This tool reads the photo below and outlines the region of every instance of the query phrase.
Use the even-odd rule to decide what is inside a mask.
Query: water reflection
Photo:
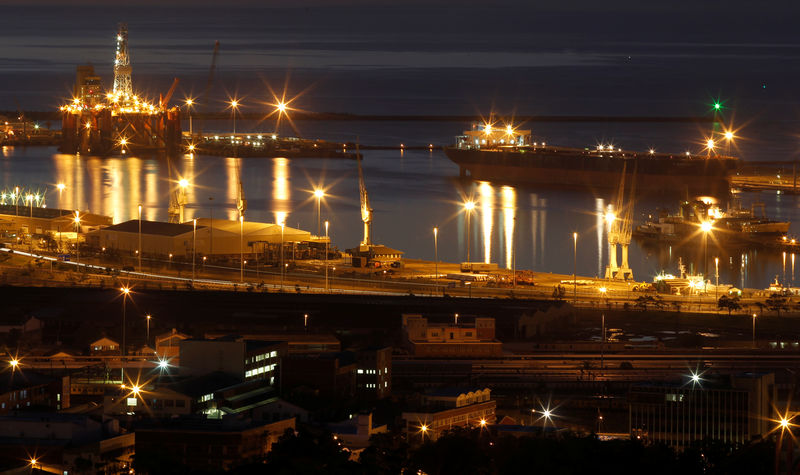
[[[290,185],[289,160],[285,158],[274,158],[273,161],[273,210],[275,217],[275,222],[279,224],[285,224],[290,210]]]
[[[482,236],[484,251],[484,263],[491,263],[492,240],[494,204],[495,192],[491,185],[487,182],[480,182],[479,187],[479,204],[481,211],[481,220]]]
[[[513,255],[514,249],[515,228],[516,220],[516,190],[508,186],[503,186],[501,190],[502,196],[505,254],[505,268],[512,269],[515,256]]]

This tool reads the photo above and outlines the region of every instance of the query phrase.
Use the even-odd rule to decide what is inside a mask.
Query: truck
[[[498,264],[494,263],[474,262],[462,262],[460,268],[461,272],[471,272],[476,273],[498,271]]]

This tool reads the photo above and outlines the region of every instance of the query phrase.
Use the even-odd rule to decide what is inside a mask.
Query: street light
[[[284,234],[285,222],[280,222],[281,230],[280,254],[281,270],[281,279],[280,288],[283,292],[284,284],[284,276],[285,272],[284,261]]]
[[[317,202],[318,227],[317,232],[318,237],[321,232],[321,200],[325,194],[323,189],[317,187],[313,193],[316,198]]]
[[[195,217],[193,220],[193,235],[192,258],[192,285],[195,279],[196,273],[196,238],[197,220]]]
[[[76,228],[76,251],[77,255],[76,260],[76,264],[79,264],[80,238],[79,240],[80,226],[81,220],[78,209],[75,212],[75,217],[73,218]]]
[[[724,133],[724,137],[726,141],[727,145],[727,150],[726,155],[730,157],[730,150],[731,144],[733,140],[735,137],[734,133],[729,130]]]
[[[243,270],[244,266],[243,251],[243,226],[244,216],[241,214],[239,218],[240,222],[240,282],[244,283],[243,282]]]
[[[434,227],[433,230],[434,237],[435,255],[435,279],[438,279],[439,274],[438,273],[438,227]]]
[[[142,206],[140,203],[138,206],[138,267],[139,272],[142,272],[142,239]]]
[[[189,115],[190,135],[190,137],[193,137],[192,121],[191,106],[193,105],[193,101],[191,98],[187,98],[185,101]]]
[[[233,114],[233,133],[234,137],[235,137],[236,131],[236,114],[239,103],[238,100],[233,100],[230,102],[230,106],[232,110]],[[235,138],[234,139],[235,142]]]
[[[123,317],[122,334],[121,359],[121,379],[124,383],[124,361],[126,354],[126,309],[127,299],[130,293],[131,289],[125,286],[120,289],[123,297]]]
[[[573,299],[573,304],[576,304],[577,300],[577,276],[576,278],[577,272],[577,243],[578,233],[573,231],[574,251],[574,257],[573,280],[574,284]]]
[[[710,221],[703,221],[701,225],[701,229],[703,233],[704,249],[704,282],[707,282],[708,276],[708,271],[707,267],[708,261],[707,257],[708,253],[708,235],[713,227],[713,223]],[[707,290],[707,286],[705,283],[704,286]]]
[[[146,345],[150,345],[149,344],[150,326],[151,316],[152,315],[148,314],[146,316]]]
[[[757,314],[753,312],[752,317],[752,345],[754,349],[756,347],[755,332],[756,324],[756,320]]]
[[[329,221],[325,220],[325,235],[326,239],[325,248],[325,288],[326,292],[329,291],[328,270],[328,262],[329,244],[330,240],[329,235]]]
[[[471,237],[470,220],[472,211],[475,207],[475,203],[471,200],[469,200],[464,203],[464,208],[466,212],[467,237],[467,262],[470,262],[470,235]]]

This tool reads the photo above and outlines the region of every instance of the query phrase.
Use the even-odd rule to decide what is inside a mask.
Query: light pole
[[[243,226],[244,216],[241,214],[239,218],[240,222],[240,282],[244,283],[243,282],[243,271],[244,267],[243,250]]]
[[[712,228],[712,223],[709,221],[704,221],[701,225],[701,230],[703,231],[704,249],[704,286],[707,291],[708,271],[708,258],[707,260],[708,252],[708,235]]]
[[[735,137],[733,132],[729,130],[724,133],[724,136],[726,140],[727,144],[727,148],[726,155],[730,157],[730,151],[731,143]]]
[[[236,138],[236,117],[237,109],[239,104],[238,100],[232,100],[230,104],[233,114],[233,138],[234,156],[238,156],[238,148]]]
[[[195,217],[193,220],[193,236],[192,259],[192,284],[194,284],[196,273],[196,230],[197,220]]]
[[[190,135],[190,137],[193,137],[192,119],[191,106],[193,105],[193,101],[191,98],[187,98],[185,101],[189,115]]]
[[[438,275],[439,277],[438,270],[438,227],[434,227],[433,230],[434,237],[435,257],[435,279],[438,280]]]
[[[80,240],[79,236],[80,232],[80,223],[81,221],[78,209],[75,212],[75,216],[73,220],[76,226],[76,251],[77,255],[76,260],[76,264],[79,264],[79,260],[80,254],[79,255],[80,247]]]
[[[142,272],[142,212],[142,206],[140,203],[138,206],[138,267],[139,272]]]
[[[214,225],[213,220],[213,206],[214,205],[210,204],[210,215],[209,238],[209,255],[213,256],[213,229]],[[209,197],[209,202],[213,201],[213,197]]]
[[[467,262],[470,262],[470,250],[471,244],[470,240],[471,234],[471,228],[470,223],[471,213],[475,206],[475,204],[471,199],[464,203],[464,208],[466,212],[467,237]]]
[[[324,195],[324,190],[320,188],[316,188],[313,193],[316,198],[317,202],[318,227],[317,232],[318,237],[321,232],[321,200]]]
[[[130,287],[123,287],[119,290],[121,290],[123,298],[123,316],[122,335],[121,358],[121,380],[124,385],[124,365],[126,353],[126,309],[127,299],[130,292]]]
[[[717,298],[717,297],[719,282],[719,270],[718,266],[719,262],[719,258],[715,256],[715,302]]]
[[[29,232],[30,236],[29,247],[29,253],[32,254],[32,250],[34,231],[32,211],[33,209],[33,202],[34,202],[32,194],[27,194],[26,198],[30,203],[30,211]],[[785,276],[785,271],[784,274]]]
[[[757,314],[753,312],[752,317],[752,345],[754,349],[756,347],[755,332],[756,320]]]
[[[573,279],[574,286],[573,293],[573,304],[576,304],[577,300],[577,277],[576,279],[577,271],[577,243],[578,233],[573,231],[574,251],[574,256]]]
[[[512,261],[513,283],[513,288],[516,289],[516,255],[515,251],[516,239],[516,216],[513,217],[514,227],[512,233]]]
[[[328,262],[329,244],[330,240],[329,235],[329,221],[325,220],[325,235],[326,239],[325,252],[325,292],[329,291],[328,270]]]
[[[280,288],[283,292],[284,284],[284,275],[285,271],[284,262],[284,233],[285,223],[280,223],[281,229],[280,255],[281,269],[281,279]]]
[[[146,346],[149,345],[150,326],[151,316],[152,315],[148,314],[146,316]]]

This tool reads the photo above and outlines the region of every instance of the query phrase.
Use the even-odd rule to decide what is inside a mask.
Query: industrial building
[[[697,377],[684,384],[639,385],[632,387],[629,394],[630,414],[630,432],[632,436],[650,442],[657,442],[680,448],[687,447],[693,442],[708,439],[731,443],[743,444],[767,434],[773,424],[769,421],[776,417],[774,404],[776,399],[774,374],[745,373],[727,377],[703,378]]]
[[[435,440],[445,432],[457,427],[484,427],[496,423],[496,401],[491,399],[491,390],[487,388],[437,388],[429,391],[423,396],[422,405],[414,411],[402,413],[402,418],[405,423],[405,430],[409,440]]]
[[[429,324],[427,318],[420,315],[404,314],[402,318],[402,328],[408,350],[413,356],[426,357],[489,357],[502,355],[502,343],[495,339],[495,318],[478,317],[471,323],[459,322],[456,317],[454,324]]]
[[[194,247],[197,260],[205,256],[213,260],[228,258],[238,260],[241,255],[245,259],[261,258],[267,261],[275,261],[280,259],[281,242],[284,248],[284,258],[287,262],[296,258],[307,257],[305,251],[312,245],[324,251],[324,244],[328,238],[311,237],[310,232],[271,223],[245,222],[202,218],[195,222],[173,223],[140,220],[131,220],[96,230],[86,235],[86,241],[89,246],[98,249],[103,249],[107,252],[135,255],[141,245],[143,256],[164,259],[171,257],[191,259]]]
[[[20,199],[18,204],[14,204],[13,199],[7,198],[0,205],[0,232],[21,237],[32,234],[35,236],[48,235],[55,241],[62,240],[66,241],[70,239],[74,241],[77,232],[92,232],[104,226],[112,225],[112,218],[110,217],[80,211],[41,207],[43,206],[30,206],[24,199]],[[76,215],[80,220],[75,221]]]

